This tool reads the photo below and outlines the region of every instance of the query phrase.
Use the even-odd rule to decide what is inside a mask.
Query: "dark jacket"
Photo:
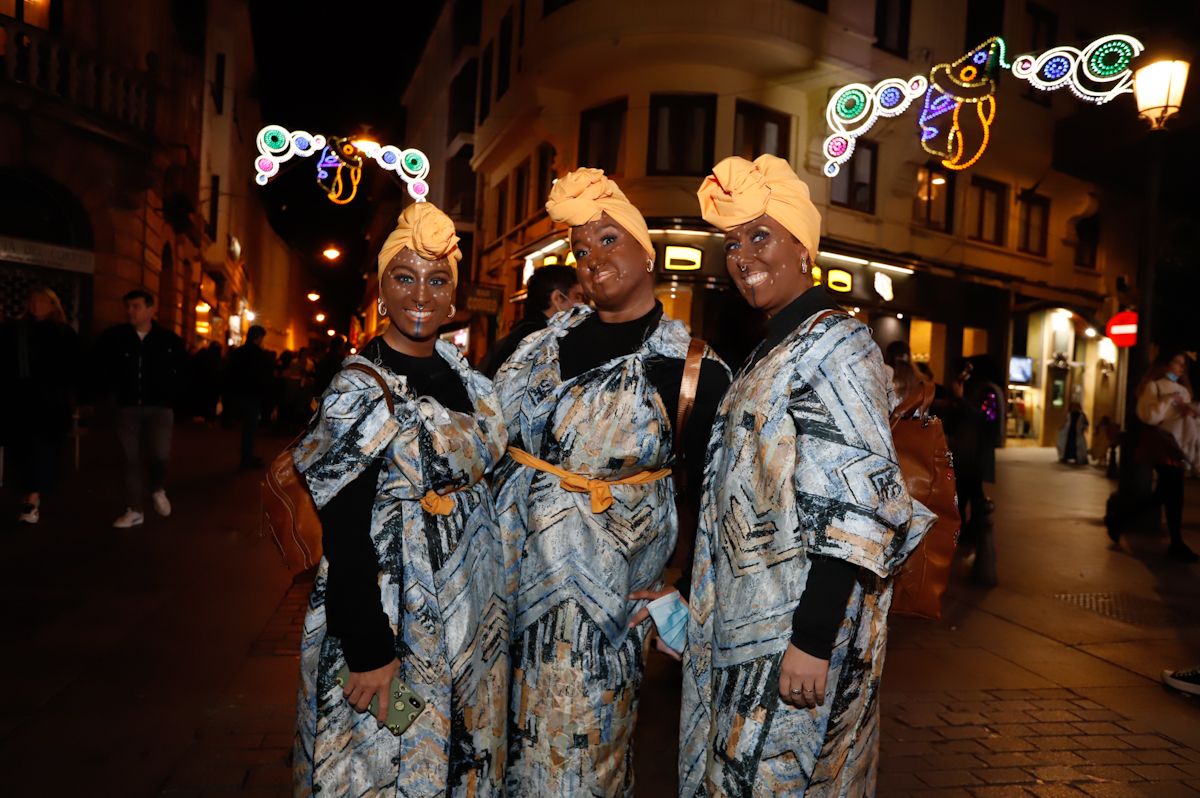
[[[259,346],[247,344],[234,350],[230,355],[225,377],[225,395],[230,398],[253,399],[263,400],[269,392],[273,376],[274,356]]]
[[[548,320],[541,312],[526,316],[523,320],[516,324],[506,337],[496,342],[479,365],[479,371],[490,379],[494,379],[495,375],[503,364],[514,352],[524,338],[533,333],[545,328]]]
[[[102,334],[96,349],[97,382],[102,392],[112,396],[119,405],[173,407],[179,398],[185,376],[186,350],[180,337],[155,323],[143,340],[130,323],[118,325]]]
[[[13,321],[0,327],[0,372],[5,389],[0,395],[0,411],[6,434],[16,431],[16,427],[27,425],[65,427],[69,425],[78,386],[80,359],[78,335],[69,325],[51,320],[38,320],[28,317]]]

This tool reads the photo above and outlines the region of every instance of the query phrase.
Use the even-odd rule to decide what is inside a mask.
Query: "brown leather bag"
[[[282,557],[286,568],[294,574],[316,567],[322,557],[322,526],[317,509],[304,479],[297,471],[293,457],[294,448],[304,435],[301,435],[274,458],[268,468],[261,486],[262,525],[268,530]],[[345,368],[368,374],[380,385],[390,412],[394,413],[394,402],[390,389],[378,372],[366,365],[355,363]]]
[[[895,575],[891,613],[937,620],[941,615],[941,599],[947,588],[961,521],[957,500],[953,461],[940,420],[928,413],[934,394],[934,385],[922,382],[920,389],[912,391],[891,414],[891,428],[901,471],[911,497],[937,515],[937,521]]]

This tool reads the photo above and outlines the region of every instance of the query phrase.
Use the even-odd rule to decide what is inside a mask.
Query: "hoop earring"
[[[456,313],[456,308],[454,304],[450,304],[449,309],[448,318],[453,318]]]
[[[377,312],[380,317],[387,317],[387,308],[380,297],[377,301]]]
[[[646,272],[649,273],[653,273],[654,267],[653,260],[649,259],[648,258]]]
[[[802,274],[808,274],[809,270],[809,266],[807,258],[802,259],[800,265]]]

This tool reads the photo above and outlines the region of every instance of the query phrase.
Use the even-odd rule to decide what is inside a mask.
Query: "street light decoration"
[[[371,140],[330,137],[305,131],[290,131],[278,125],[267,125],[258,132],[256,140],[259,153],[255,160],[256,184],[263,186],[280,173],[281,165],[294,157],[310,158],[316,155],[316,180],[334,204],[347,204],[355,198],[365,160],[373,160],[380,169],[394,173],[404,182],[411,197],[418,202],[426,201],[429,187],[425,179],[429,172],[429,160],[423,152],[413,148],[401,149],[392,145],[381,145]]]
[[[825,175],[833,178],[853,155],[857,138],[865,134],[879,118],[896,117],[906,112],[916,97],[925,95],[918,123],[922,148],[940,158],[944,168],[966,170],[982,157],[990,141],[990,130],[997,112],[995,93],[997,79],[1004,69],[1042,91],[1053,91],[1067,86],[1078,98],[1100,105],[1133,90],[1134,81],[1131,63],[1144,49],[1140,41],[1126,34],[1112,34],[1095,40],[1082,50],[1062,45],[1040,54],[1021,54],[1010,63],[1006,60],[1006,43],[1002,37],[994,35],[953,62],[935,65],[927,77],[919,74],[908,79],[888,78],[871,87],[857,82],[835,90],[826,108],[826,118],[831,134],[824,140]],[[1182,94],[1182,81],[1187,79],[1185,64],[1178,94]]]

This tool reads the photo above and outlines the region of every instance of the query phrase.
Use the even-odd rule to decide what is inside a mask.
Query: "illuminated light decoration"
[[[333,329],[328,329],[327,328],[326,333],[328,337],[333,337],[337,334],[335,330]]]
[[[319,313],[314,316],[316,322],[319,323],[326,321],[326,314],[322,313]]]
[[[337,260],[341,255],[341,251],[335,247],[328,247],[322,251],[323,257],[328,260],[331,261]]]
[[[979,161],[990,142],[990,129],[996,118],[996,79],[1003,69],[1041,90],[1050,91],[1067,86],[1078,98],[1100,105],[1133,89],[1132,61],[1145,49],[1139,39],[1123,34],[1112,34],[1096,39],[1081,50],[1068,46],[1058,46],[1039,54],[1021,54],[1008,63],[1006,42],[999,36],[991,37],[954,62],[935,65],[927,77],[887,78],[872,88],[862,83],[851,83],[834,91],[826,108],[826,121],[831,134],[823,141],[824,175],[833,178],[853,155],[857,138],[865,134],[879,117],[896,117],[907,110],[916,96],[925,94],[918,121],[922,148],[941,159],[944,167],[962,171]],[[962,114],[962,105],[976,105],[974,113]]]
[[[201,313],[207,313],[211,311],[211,307],[206,301],[202,300],[196,304],[195,308],[196,312]]]
[[[694,247],[674,245],[667,245],[665,249],[665,269],[671,271],[692,271],[701,269],[703,250]]]
[[[843,293],[847,293],[853,290],[853,276],[851,273],[841,269],[830,269],[827,274],[826,279],[827,287],[831,290]]]
[[[891,302],[894,298],[893,282],[891,277],[884,273],[877,272],[874,276],[873,286],[877,294],[885,301]]]
[[[278,125],[267,125],[259,131],[256,141],[259,154],[255,159],[256,183],[263,187],[280,172],[281,165],[295,156],[308,157],[319,154],[317,162],[317,180],[331,201],[337,204],[348,204],[356,195],[364,162],[370,158],[379,168],[396,174],[406,185],[409,195],[418,202],[426,200],[430,188],[426,180],[430,167],[429,160],[422,151],[412,148],[403,149],[366,139],[345,139],[311,134],[305,131],[290,131]]]
[[[1122,94],[1132,92],[1133,81],[1132,62],[1145,48],[1137,38],[1121,34],[1113,34],[1096,39],[1082,50],[1067,46],[1058,46],[1039,55],[1024,54],[1014,59],[1011,73],[1038,89],[1050,92],[1066,86],[1080,99],[1101,105]]]
[[[306,296],[310,302],[314,302],[318,301],[321,297],[319,293],[315,292],[309,292]]]
[[[247,321],[252,322],[257,318],[257,314],[250,310],[245,310],[245,317]]]
[[[995,117],[996,78],[1000,70],[1009,66],[1005,60],[1006,47],[1003,38],[991,37],[952,64],[938,64],[931,71],[923,108],[919,120],[922,146],[929,154],[942,157],[942,165],[949,169],[962,170],[974,164],[984,154],[990,139],[990,127]],[[976,136],[965,134],[963,126],[972,116],[963,117],[961,112],[964,105],[973,105],[975,118],[980,125],[979,143],[972,152],[967,145],[967,140]]]
[[[899,266],[875,261],[870,261],[869,264],[872,268],[903,274],[910,275],[914,273],[913,268]]]
[[[826,109],[826,121],[833,133],[822,143],[826,160],[823,173],[832,178],[840,172],[840,166],[852,157],[856,139],[866,133],[878,119],[895,117],[905,112],[914,100],[925,92],[927,81],[924,76],[916,76],[906,81],[899,78],[884,79],[872,87],[859,83],[841,87],[831,98]]]
[[[545,256],[543,260],[543,266],[556,265],[558,264],[558,256],[553,254]]]
[[[827,251],[819,251],[818,256],[821,258],[835,260],[860,265],[866,265],[870,262],[865,259],[849,256]]]

